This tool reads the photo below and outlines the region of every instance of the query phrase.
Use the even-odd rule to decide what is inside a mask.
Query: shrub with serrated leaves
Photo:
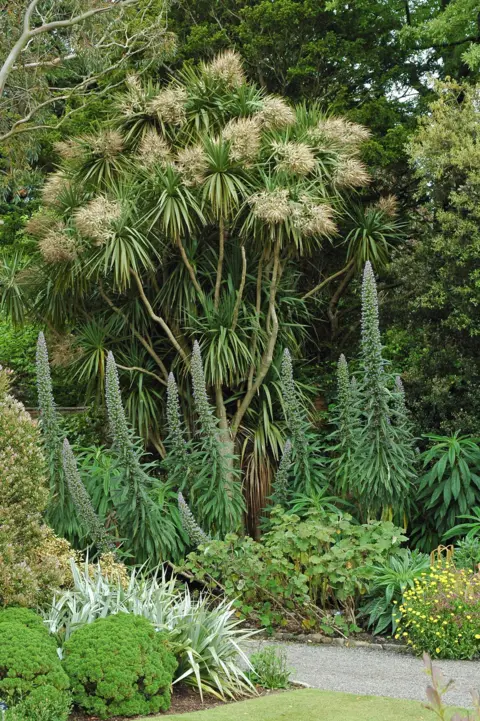
[[[79,628],[65,644],[63,665],[70,678],[74,702],[88,713],[97,715],[104,719],[114,715],[132,716],[166,711],[170,707],[172,678],[177,664],[175,658],[168,648],[164,638],[147,619],[131,614],[120,614],[98,619],[91,624]]]
[[[41,620],[33,612],[22,609],[17,613],[15,609],[0,611],[0,697],[12,704],[22,701],[36,688],[46,685],[52,686],[60,692],[67,692],[69,685],[68,677],[62,668],[57,652],[56,643],[49,635]]]

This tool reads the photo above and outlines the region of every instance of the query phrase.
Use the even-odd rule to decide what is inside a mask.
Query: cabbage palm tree
[[[216,408],[219,433],[231,451],[239,452],[251,486],[247,493],[258,508],[258,493],[264,498],[272,476],[273,461],[283,446],[278,370],[282,350],[287,344],[294,353],[301,350],[309,311],[299,291],[298,260],[311,256],[336,237],[357,189],[368,183],[368,173],[359,158],[359,148],[368,135],[367,129],[343,119],[324,115],[318,106],[295,108],[247,82],[238,55],[226,51],[208,63],[184,71],[164,87],[131,75],[112,108],[112,118],[93,135],[68,140],[58,145],[61,161],[43,189],[43,206],[30,222],[26,232],[38,240],[38,253],[28,275],[29,301],[37,314],[58,330],[71,333],[79,350],[72,370],[85,380],[90,368],[104,367],[99,357],[112,349],[131,394],[127,402],[137,427],[163,453],[163,397],[170,369],[176,373],[186,417],[192,431],[191,395],[186,381],[193,341],[198,339],[205,364],[205,377]],[[88,341],[93,327],[104,348]]]

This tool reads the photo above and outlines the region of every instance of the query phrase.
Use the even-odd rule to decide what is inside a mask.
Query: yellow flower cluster
[[[431,571],[423,574],[416,580],[413,588],[405,592],[402,603],[399,607],[396,615],[397,629],[395,638],[404,641],[420,654],[426,651],[435,657],[454,658],[471,658],[480,651],[480,575],[470,573],[463,569],[458,571],[451,563],[440,566],[432,567]]]

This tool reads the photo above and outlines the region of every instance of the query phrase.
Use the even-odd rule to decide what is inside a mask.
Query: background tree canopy
[[[165,452],[165,397],[169,370],[175,371],[188,432],[195,430],[195,413],[187,379],[194,339],[200,343],[207,389],[231,456],[238,455],[248,480],[246,494],[255,519],[268,494],[285,439],[284,409],[280,389],[280,363],[285,345],[292,350],[304,411],[314,418],[319,433],[326,432],[338,355],[359,344],[361,270],[367,260],[373,264],[385,326],[385,356],[403,375],[417,433],[472,431],[478,411],[476,326],[477,246],[478,9],[472,0],[413,2],[362,0],[353,4],[307,0],[197,2],[140,0],[105,10],[101,3],[37,1],[0,7],[0,45],[5,59],[21,36],[22,22],[30,6],[32,29],[66,21],[55,32],[43,31],[28,41],[4,74],[0,136],[2,167],[0,305],[8,331],[25,323],[47,330],[55,361],[67,369],[54,377],[68,403],[91,402],[102,412],[107,351],[114,350],[126,396],[126,411],[137,431],[161,457]],[[1,362],[18,366],[21,395],[30,399],[32,391],[24,360],[10,362],[7,340]],[[86,19],[68,24],[79,13],[92,12]]]

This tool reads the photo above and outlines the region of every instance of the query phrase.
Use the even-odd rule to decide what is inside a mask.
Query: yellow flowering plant
[[[405,593],[396,617],[397,626],[395,638],[404,641],[419,655],[426,652],[433,658],[470,659],[480,652],[480,575],[471,573],[464,569],[455,569],[452,565],[448,564],[442,567],[434,567],[429,574],[424,574],[414,582],[414,588]]]

